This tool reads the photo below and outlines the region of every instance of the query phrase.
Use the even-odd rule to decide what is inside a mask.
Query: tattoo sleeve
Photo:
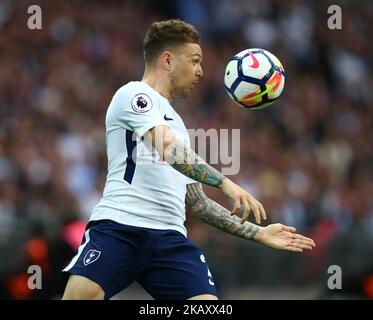
[[[225,176],[208,164],[201,158],[189,147],[180,143],[176,143],[171,146],[170,156],[166,161],[174,168],[181,173],[197,181],[211,186],[218,187],[222,182],[225,178]]]
[[[204,194],[201,183],[196,183],[187,185],[186,206],[191,209],[193,215],[207,224],[220,230],[235,236],[250,240],[254,240],[259,228],[257,225],[247,222],[240,224],[240,218],[236,216],[232,216],[228,210],[208,197]]]

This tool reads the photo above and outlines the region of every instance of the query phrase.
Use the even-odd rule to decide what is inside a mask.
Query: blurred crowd
[[[92,209],[99,199],[105,182],[107,161],[105,151],[104,121],[106,109],[115,91],[128,81],[141,79],[144,66],[141,41],[152,21],[178,17],[195,25],[202,33],[204,78],[187,99],[175,100],[173,104],[189,128],[240,129],[240,174],[230,177],[255,195],[263,204],[271,222],[279,222],[295,226],[298,231],[314,238],[318,248],[304,258],[301,280],[312,279],[325,270],[320,267],[328,261],[328,250],[335,239],[346,241],[353,231],[369,240],[360,246],[368,246],[373,238],[373,124],[372,31],[373,9],[370,1],[341,1],[343,16],[342,30],[330,30],[327,26],[327,7],[337,1],[226,0],[124,1],[22,1],[2,0],[0,4],[0,298],[29,299],[37,294],[28,290],[25,281],[27,265],[34,264],[44,266],[46,283],[50,288],[45,297],[59,296],[64,284],[60,271],[70,259],[79,244],[83,229]],[[286,83],[282,96],[268,109],[254,111],[241,108],[230,101],[224,90],[223,79],[225,65],[233,55],[244,48],[264,48],[277,56],[285,67]],[[251,263],[238,255],[237,248],[256,249],[189,218],[187,223],[190,237],[207,250],[206,255],[212,257],[211,269],[217,273],[222,287],[233,283],[237,266]],[[30,30],[27,26],[27,7],[38,3],[42,9],[42,30]],[[205,192],[229,209],[232,205],[211,187]],[[373,281],[365,285],[365,296],[373,295]],[[267,261],[258,259],[253,273],[259,271]],[[369,264],[369,252],[364,252],[361,263]],[[240,284],[250,284],[250,276],[246,280],[242,278]],[[283,269],[291,267],[285,263]]]

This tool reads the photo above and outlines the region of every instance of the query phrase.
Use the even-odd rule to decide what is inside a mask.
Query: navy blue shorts
[[[217,296],[216,289],[211,274],[201,250],[191,241],[179,232],[172,230],[159,230],[130,226],[117,223],[111,220],[91,221],[87,226],[83,240],[77,254],[64,270],[72,274],[83,276],[99,284],[105,292],[105,299],[109,299],[136,281],[155,299],[184,300],[197,295],[210,294]]]

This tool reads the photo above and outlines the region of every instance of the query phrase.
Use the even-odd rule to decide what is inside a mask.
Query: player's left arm
[[[278,223],[269,225],[265,228],[246,221],[243,225],[240,222],[240,218],[234,215],[231,215],[230,211],[206,196],[203,191],[201,183],[187,184],[186,203],[186,207],[191,209],[193,215],[207,224],[222,231],[241,238],[255,241],[276,249],[298,252],[303,252],[303,250],[311,250],[315,245],[312,239],[303,236],[295,233],[295,228],[283,225]]]

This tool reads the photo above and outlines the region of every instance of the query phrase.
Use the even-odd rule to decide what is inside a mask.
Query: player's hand
[[[316,246],[313,240],[302,235],[295,233],[296,229],[293,227],[283,225],[279,223],[275,223],[277,224],[272,224],[265,227],[261,227],[258,231],[255,237],[255,240],[265,245],[276,249],[285,250],[296,252],[302,252],[305,250],[312,250]]]
[[[261,218],[266,219],[266,214],[264,209],[261,203],[255,199],[252,195],[237,185],[227,178],[225,178],[219,187],[222,192],[228,197],[234,201],[234,206],[231,212],[232,215],[240,213],[241,207],[243,208],[243,212],[241,220],[242,225],[248,218],[250,212],[253,212],[255,219],[256,223],[261,224]]]

